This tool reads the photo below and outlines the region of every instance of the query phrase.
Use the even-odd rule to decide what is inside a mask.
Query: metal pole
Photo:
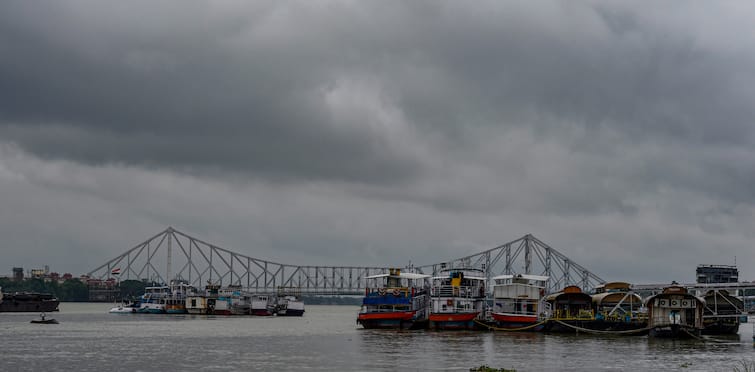
[[[172,228],[169,227],[167,234],[168,234],[167,239],[168,237],[167,244],[167,271],[166,280],[168,281],[167,285],[170,285],[171,279],[171,270],[172,248]]]

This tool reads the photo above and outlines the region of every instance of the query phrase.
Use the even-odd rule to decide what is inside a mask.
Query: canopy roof
[[[592,295],[592,299],[593,303],[599,304],[608,303],[616,303],[624,299],[625,303],[629,303],[629,302],[642,304],[643,302],[642,297],[635,293],[621,292],[606,292]]]
[[[496,280],[511,279],[515,277],[520,277],[524,279],[538,281],[546,281],[550,278],[548,276],[544,276],[525,274],[520,274],[512,275],[506,274],[508,275],[502,275],[491,278],[491,279]]]
[[[427,278],[431,277],[430,275],[415,273],[403,273],[395,274],[386,273],[373,275],[365,277],[365,279],[373,279],[387,277],[395,277],[413,280]]]
[[[469,276],[464,276],[464,279],[481,280],[485,280],[487,279],[483,277]],[[446,276],[435,276],[437,277],[433,277],[433,279],[447,279],[450,277]]]

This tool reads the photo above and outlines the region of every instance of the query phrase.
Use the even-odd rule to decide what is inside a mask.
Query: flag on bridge
[[[119,275],[120,273],[120,268],[115,268],[111,270],[111,275]]]

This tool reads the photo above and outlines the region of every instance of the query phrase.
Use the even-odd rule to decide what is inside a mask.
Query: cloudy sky
[[[755,280],[755,122],[755,6],[750,2],[700,2],[527,1],[160,1],[18,1],[3,1],[0,14],[0,274],[10,273],[12,266],[39,267],[49,264],[54,271],[83,274],[169,226],[240,253],[290,264],[394,265],[434,263],[481,251],[530,233],[605,279],[644,282],[693,281],[697,264],[737,264],[744,280]]]

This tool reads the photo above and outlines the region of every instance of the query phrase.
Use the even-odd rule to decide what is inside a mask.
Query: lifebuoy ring
[[[383,296],[384,295],[386,294],[386,289],[384,288],[380,288],[378,291],[379,295]]]
[[[398,289],[393,289],[393,295],[397,297],[400,295],[400,290]]]

